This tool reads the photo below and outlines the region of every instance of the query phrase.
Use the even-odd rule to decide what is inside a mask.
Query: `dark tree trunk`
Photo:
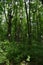
[[[20,42],[20,32],[21,26],[20,21],[18,24],[18,20],[17,17],[18,19],[17,15],[18,11],[17,10],[17,5],[16,7],[15,11],[16,9],[15,16],[16,16],[15,21],[15,31],[14,38],[16,42]]]
[[[30,50],[31,44],[31,21],[30,16],[31,18],[30,13],[30,0],[29,1],[29,16],[27,12],[27,6],[25,1],[25,7],[27,19],[27,23],[28,33],[28,38],[29,48]]]
[[[8,33],[7,34],[9,42],[11,39],[11,28],[12,22],[11,24],[12,18],[12,14],[11,16],[12,10],[10,8],[8,11]]]

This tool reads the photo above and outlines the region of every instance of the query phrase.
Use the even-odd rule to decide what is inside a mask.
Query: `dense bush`
[[[9,49],[8,50],[7,57],[9,60],[10,61],[14,61],[14,63],[18,63],[22,61],[27,59],[28,55],[28,51],[26,45],[22,44],[24,43],[19,43],[13,42],[9,44]]]

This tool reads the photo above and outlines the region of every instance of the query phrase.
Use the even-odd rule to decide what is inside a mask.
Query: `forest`
[[[0,0],[0,65],[43,65],[43,0]]]

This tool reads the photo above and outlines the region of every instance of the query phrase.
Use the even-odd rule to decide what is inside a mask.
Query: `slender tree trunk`
[[[9,42],[11,39],[11,28],[12,22],[11,24],[12,18],[12,14],[11,16],[12,10],[10,8],[8,11],[8,30],[7,34]]]
[[[15,11],[16,9],[15,16],[16,16],[15,21],[15,36],[14,37],[16,42],[20,42],[20,34],[21,28],[21,24],[18,20],[18,16],[17,18],[18,15],[18,8],[16,4],[16,8]],[[20,7],[19,5],[19,9],[20,10]],[[19,11],[19,13],[21,12]]]
[[[31,21],[30,16],[31,18],[30,7],[30,1],[32,0],[29,0],[29,21],[28,25],[29,29],[28,28],[29,33],[28,31],[29,36],[29,40],[30,50],[31,48]]]
[[[41,26],[40,17],[40,13],[38,7],[38,0],[37,3],[37,41],[40,42],[41,42]]]
[[[17,43],[19,40],[19,31],[18,20],[18,16],[17,18],[18,12],[18,8],[16,4],[15,7],[16,5],[15,14],[15,31],[14,38]]]
[[[30,0],[29,1],[29,16],[27,12],[27,6],[25,1],[25,8],[26,12],[27,20],[28,32],[28,38],[29,48],[31,45],[31,25],[30,14]]]

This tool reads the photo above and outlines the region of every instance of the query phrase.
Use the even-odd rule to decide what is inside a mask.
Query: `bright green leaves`
[[[0,40],[0,63],[1,63],[7,60],[6,57],[7,52],[8,48],[8,46],[9,42],[7,41],[1,42]]]

